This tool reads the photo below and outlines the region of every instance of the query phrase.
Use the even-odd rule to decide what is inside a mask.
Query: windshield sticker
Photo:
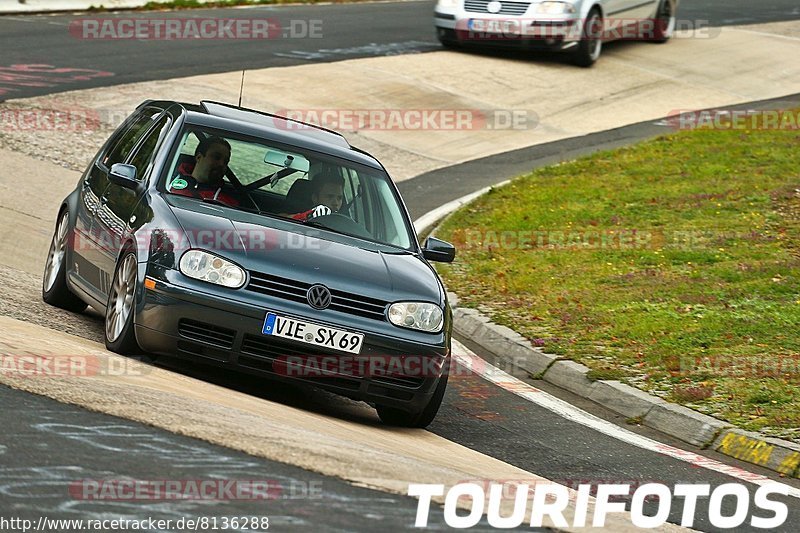
[[[188,187],[188,182],[184,179],[180,178],[176,178],[172,183],[170,187],[172,189],[176,190],[180,190],[184,189]]]

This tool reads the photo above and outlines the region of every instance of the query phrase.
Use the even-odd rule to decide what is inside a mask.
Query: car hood
[[[443,303],[443,294],[437,276],[427,263],[412,253],[290,222],[176,197],[168,202],[185,232],[190,247],[207,250],[236,263],[245,269],[308,283],[321,283],[331,288],[389,301],[418,300]]]

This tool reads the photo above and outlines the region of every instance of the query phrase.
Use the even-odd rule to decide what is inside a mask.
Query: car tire
[[[448,40],[450,39],[444,39],[440,38],[439,41],[442,46],[447,49],[454,50],[460,47],[458,41]]]
[[[662,0],[659,6],[655,19],[655,25],[652,36],[651,41],[660,44],[666,43],[673,36],[676,25],[676,17],[674,3],[670,0]]]
[[[456,31],[439,28],[437,30],[437,38],[443,47],[449,49],[455,49],[459,48],[459,42],[455,32]]]
[[[581,31],[580,40],[577,48],[572,55],[572,61],[575,65],[587,68],[592,66],[599,58],[601,54],[603,45],[602,34],[603,20],[599,10],[594,7],[587,16],[583,27]]]
[[[120,354],[127,355],[141,352],[135,337],[134,321],[135,297],[137,285],[137,273],[138,265],[135,253],[126,250],[121,256],[116,267],[105,311],[104,331],[105,345],[108,350]]]
[[[377,405],[376,409],[379,417],[384,424],[401,427],[425,428],[434,420],[439,410],[443,399],[447,384],[449,372],[449,359],[445,368],[448,369],[441,377],[431,398],[424,408],[415,412],[410,412],[387,406]]]
[[[51,305],[73,312],[81,312],[86,309],[87,304],[69,290],[66,279],[67,261],[67,254],[69,243],[69,212],[65,209],[60,215],[56,226],[46,262],[42,285],[42,300]]]

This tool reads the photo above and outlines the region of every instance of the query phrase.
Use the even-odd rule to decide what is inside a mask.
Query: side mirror
[[[139,184],[136,180],[137,171],[135,166],[121,163],[116,163],[112,165],[109,174],[109,180],[115,184],[133,190],[138,190]]]
[[[444,262],[454,262],[456,251],[455,247],[451,244],[442,240],[432,237],[428,237],[424,243],[422,251],[425,258],[431,261]]]

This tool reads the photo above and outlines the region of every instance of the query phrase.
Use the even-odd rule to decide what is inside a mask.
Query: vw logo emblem
[[[502,6],[501,2],[495,0],[490,2],[489,2],[487,6],[487,11],[494,14],[499,13],[502,8]]]
[[[317,284],[310,287],[307,292],[307,298],[309,305],[316,309],[325,309],[331,304],[331,294],[328,288],[321,284]]]

